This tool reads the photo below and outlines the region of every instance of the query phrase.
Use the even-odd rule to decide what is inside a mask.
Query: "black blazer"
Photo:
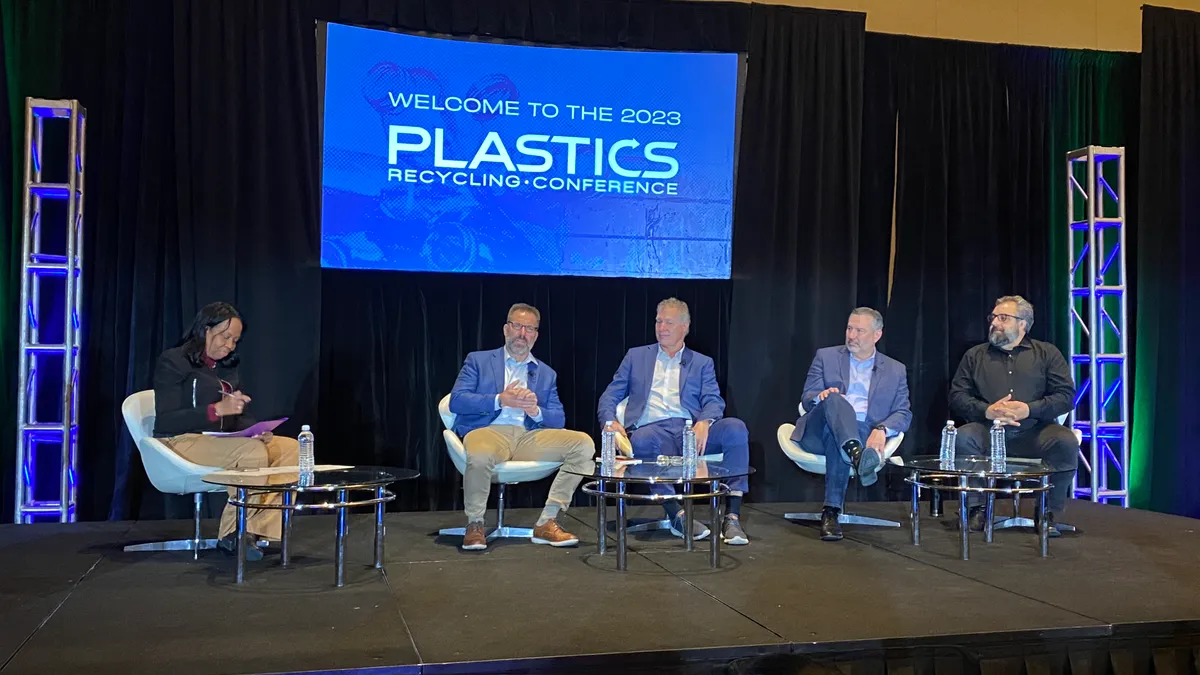
[[[227,368],[220,365],[210,368],[202,364],[197,366],[190,362],[182,346],[163,351],[157,361],[153,380],[156,414],[154,434],[157,438],[207,431],[237,431],[252,425],[255,421],[247,414],[220,417],[214,422],[208,420],[208,405],[221,401],[222,380],[229,383],[235,392],[240,386],[240,378],[236,367]]]

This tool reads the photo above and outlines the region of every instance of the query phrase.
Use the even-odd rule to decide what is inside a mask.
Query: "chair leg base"
[[[661,519],[657,520],[653,519],[638,518],[626,520],[626,533],[632,533],[658,531],[670,529],[671,521],[666,519]],[[616,531],[617,522],[613,519],[606,522],[606,529],[609,531]]]
[[[499,538],[530,539],[533,533],[532,528],[525,528],[504,526],[504,527],[495,528],[486,535],[487,542]],[[445,528],[438,531],[438,536],[465,536],[465,528]]]
[[[881,527],[901,527],[900,522],[864,516],[842,512],[839,516],[839,524],[858,525]],[[793,521],[820,521],[822,517],[821,513],[810,512],[812,513],[785,513],[783,518]]]
[[[1033,519],[1024,517],[997,517],[994,522],[993,529],[1005,529],[1019,527],[1035,528],[1035,522]],[[1061,532],[1072,532],[1076,531],[1075,526],[1063,523],[1056,522],[1055,527]]]
[[[197,547],[194,539],[177,540],[128,545],[122,549],[127,552],[185,551],[202,550],[214,550],[217,546],[218,539],[201,539]]]

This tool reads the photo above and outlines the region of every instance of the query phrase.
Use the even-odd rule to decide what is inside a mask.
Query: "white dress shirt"
[[[522,388],[528,388],[528,375],[529,365],[538,363],[532,354],[528,354],[524,361],[518,361],[505,348],[505,374],[504,387],[516,381]],[[507,425],[524,426],[526,414],[520,408],[502,407],[499,393],[495,398],[495,410],[501,410],[500,415],[493,421],[491,425]],[[541,422],[543,418],[541,409],[539,404],[538,415],[531,418],[536,422]]]
[[[654,369],[652,385],[647,398],[645,410],[635,426],[640,426],[671,418],[691,419],[691,415],[681,405],[679,384],[681,369],[682,347],[674,356],[670,356],[659,346]]]

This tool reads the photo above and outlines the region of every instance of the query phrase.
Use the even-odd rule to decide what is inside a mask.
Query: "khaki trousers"
[[[546,429],[526,430],[523,426],[509,425],[494,425],[472,430],[463,438],[468,461],[464,478],[464,509],[469,523],[483,521],[496,463],[512,460],[531,461],[560,461],[564,464],[551,485],[547,501],[557,503],[565,511],[584,476],[567,473],[567,469],[589,473],[594,470],[595,444],[591,437],[581,432],[561,429]]]
[[[168,446],[185,459],[193,463],[227,469],[238,468],[255,468],[283,466],[298,466],[298,442],[293,438],[274,436],[265,443],[260,439],[233,437],[216,437],[199,434],[184,434],[164,440]],[[282,512],[274,509],[247,509],[247,531],[261,538],[276,540],[281,538]],[[237,507],[228,504],[223,511],[218,535],[222,538],[236,531]],[[251,497],[253,501],[260,503],[282,503],[282,493],[270,493]],[[228,490],[230,497],[236,497],[236,488]]]

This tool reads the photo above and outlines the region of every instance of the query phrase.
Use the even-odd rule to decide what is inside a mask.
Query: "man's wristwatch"
[[[885,425],[879,424],[874,427],[875,430],[884,431],[882,432],[886,433],[887,429]]]

